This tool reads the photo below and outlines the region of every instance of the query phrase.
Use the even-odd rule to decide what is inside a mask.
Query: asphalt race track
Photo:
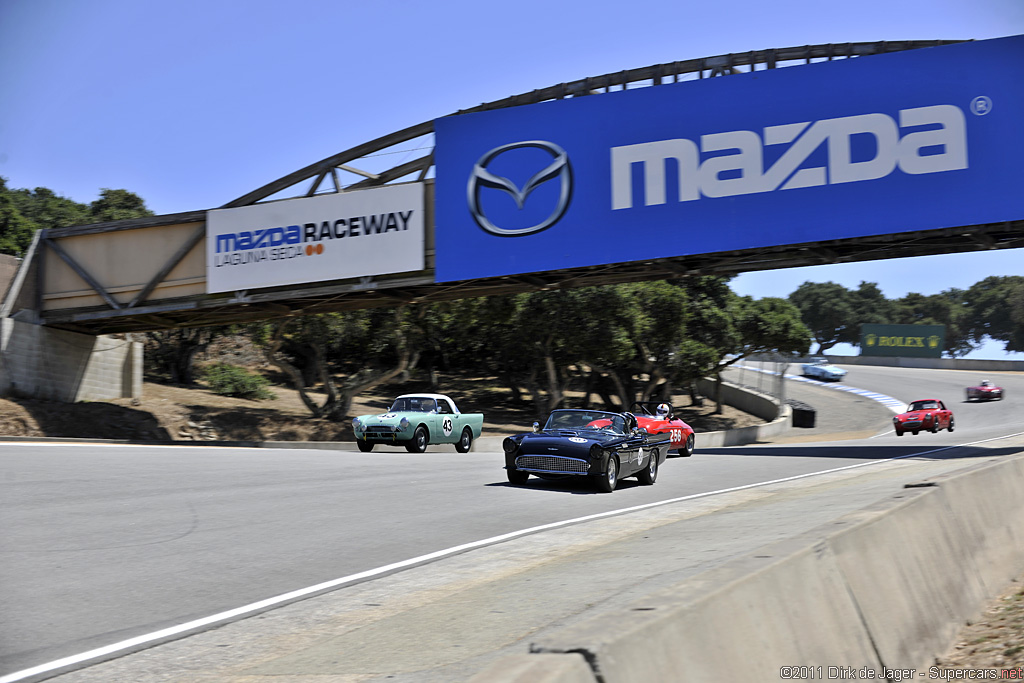
[[[609,496],[586,487],[535,480],[520,488],[506,483],[500,452],[478,450],[460,456],[452,447],[433,447],[423,456],[392,449],[330,451],[0,443],[0,614],[0,681],[20,679],[14,673],[336,579],[354,577],[349,586],[246,619],[241,613],[226,627],[58,677],[62,681],[177,680],[158,659],[173,650],[174,667],[196,661],[197,672],[230,671],[204,680],[230,680],[233,675],[329,674],[425,681],[464,679],[501,654],[526,651],[530,635],[698,573],[772,541],[805,531],[922,480],[1021,450],[1024,428],[1024,374],[984,374],[1007,390],[1005,401],[965,404],[963,388],[983,378],[975,373],[851,366],[843,383],[901,399],[942,398],[955,413],[957,431],[894,437],[888,411],[842,411],[861,399],[826,388],[800,386],[802,400],[840,411],[839,422],[858,415],[869,423],[849,426],[873,434],[863,439],[813,443],[783,443],[700,450],[691,458],[669,459],[652,488],[627,479]],[[415,568],[373,575],[380,567],[532,528],[645,505],[649,508],[492,543],[465,553],[451,552]],[[330,649],[316,649],[327,637]]]

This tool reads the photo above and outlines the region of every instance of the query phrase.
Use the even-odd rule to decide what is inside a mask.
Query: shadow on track
[[[1012,455],[1024,452],[1021,447],[987,448],[972,446],[946,445],[938,443],[901,446],[854,445],[846,446],[840,445],[816,446],[802,445],[798,448],[783,445],[775,446],[764,446],[752,445],[739,447],[699,449],[693,456],[710,455],[788,457],[828,459],[849,459],[871,461],[879,461],[902,457],[911,457],[918,453],[922,459],[935,460],[945,460],[998,457]]]
[[[589,477],[578,476],[557,480],[546,480],[532,475],[525,484],[515,484],[505,481],[486,484],[487,487],[501,487],[578,495],[609,495],[598,491]],[[640,486],[639,481],[632,479],[619,479],[615,491],[624,490]]]

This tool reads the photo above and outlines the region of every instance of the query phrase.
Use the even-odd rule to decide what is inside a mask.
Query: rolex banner
[[[862,356],[892,356],[940,358],[945,345],[945,325],[897,325],[863,324],[861,328],[860,348]]]

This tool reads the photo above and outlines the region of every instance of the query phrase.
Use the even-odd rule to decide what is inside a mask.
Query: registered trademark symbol
[[[971,101],[971,111],[976,115],[983,116],[989,113],[992,107],[992,102],[990,98],[986,96],[978,96]]]

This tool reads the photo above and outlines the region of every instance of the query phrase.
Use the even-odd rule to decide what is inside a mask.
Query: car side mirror
[[[533,422],[532,426],[534,433],[538,433],[542,430],[541,429],[540,423],[535,421],[536,422]]]

